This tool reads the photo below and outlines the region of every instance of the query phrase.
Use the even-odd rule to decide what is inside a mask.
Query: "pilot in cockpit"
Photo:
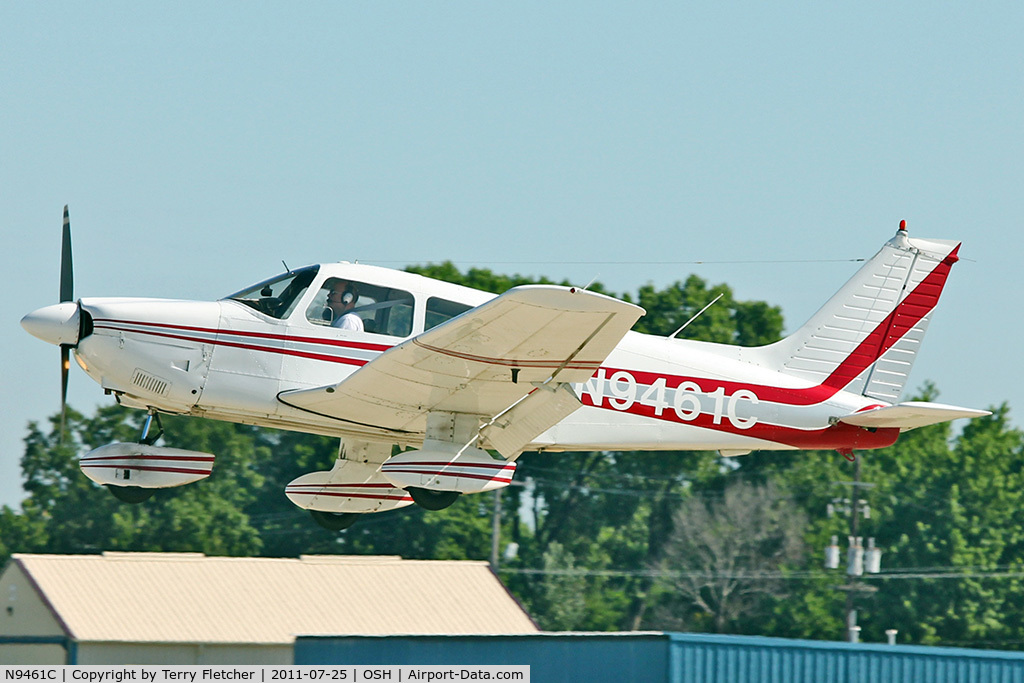
[[[363,332],[364,328],[363,319],[352,311],[358,301],[359,295],[357,286],[353,283],[342,280],[334,280],[331,284],[331,289],[328,294],[327,305],[333,313],[332,327],[348,330]]]

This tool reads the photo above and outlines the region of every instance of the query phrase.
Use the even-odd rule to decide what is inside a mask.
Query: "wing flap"
[[[566,384],[543,385],[528,395],[482,428],[481,433],[485,446],[496,450],[507,459],[517,454],[538,435],[547,430],[572,413],[583,404]]]
[[[929,402],[913,401],[856,413],[840,418],[840,422],[867,428],[899,428],[904,431],[961,418],[971,418],[990,415],[990,411],[979,410]]]

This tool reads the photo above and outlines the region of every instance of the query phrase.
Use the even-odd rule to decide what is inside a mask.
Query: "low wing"
[[[899,428],[903,431],[939,423],[959,418],[970,418],[990,415],[990,411],[979,410],[922,401],[913,401],[856,413],[842,418],[839,421],[852,425],[869,428]]]
[[[495,435],[495,446],[505,455],[519,442],[524,444],[581,405],[568,399],[561,384],[587,381],[643,312],[642,308],[606,296],[574,288],[540,285],[518,287],[387,351],[336,385],[280,393],[279,400],[289,405],[351,423],[413,435],[425,433],[427,413],[436,411],[479,415],[490,424],[484,429]],[[509,429],[517,417],[529,423],[501,438],[500,430]]]

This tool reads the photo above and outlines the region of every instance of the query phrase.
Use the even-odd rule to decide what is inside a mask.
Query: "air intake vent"
[[[169,384],[167,381],[136,368],[132,378],[132,384],[149,393],[160,395],[165,394]]]
[[[94,333],[94,321],[92,315],[86,310],[80,306],[79,327],[79,333],[78,340],[79,342]]]

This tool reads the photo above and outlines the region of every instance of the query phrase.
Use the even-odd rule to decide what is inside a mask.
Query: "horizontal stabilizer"
[[[902,402],[896,405],[859,412],[840,418],[840,422],[867,428],[899,428],[904,431],[961,418],[972,418],[990,415],[991,411],[979,410],[923,401]]]

